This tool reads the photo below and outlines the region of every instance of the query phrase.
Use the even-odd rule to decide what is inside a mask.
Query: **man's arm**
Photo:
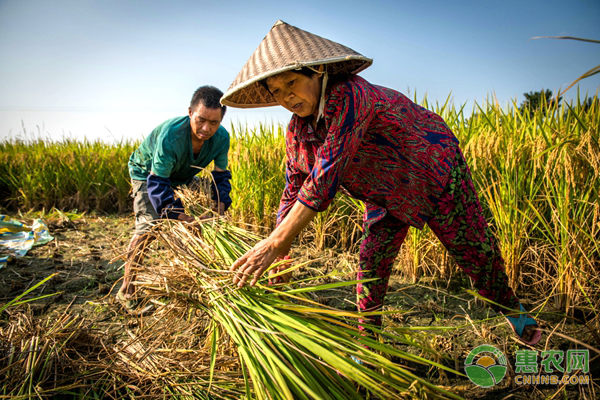
[[[147,180],[148,195],[150,200],[158,215],[162,218],[176,219],[182,221],[191,222],[195,220],[192,216],[186,215],[181,200],[175,198],[175,194],[171,186],[171,181],[170,177],[179,155],[172,145],[171,130],[171,126],[163,124],[161,130],[157,136],[152,157],[152,163]]]
[[[213,211],[218,212],[221,216],[228,209],[232,202],[230,197],[231,187],[230,181],[232,177],[230,171],[220,168],[215,165],[213,172],[212,170],[213,183],[212,188],[212,198],[217,205],[213,207]]]
[[[147,178],[148,197],[158,215],[162,218],[176,219],[181,221],[190,222],[194,221],[194,217],[185,214],[183,205],[180,199],[175,199],[174,191],[171,187],[171,183],[170,179],[161,177],[150,173]]]

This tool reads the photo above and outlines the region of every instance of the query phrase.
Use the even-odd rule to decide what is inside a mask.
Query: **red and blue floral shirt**
[[[352,196],[365,202],[364,223],[369,226],[389,213],[404,222],[421,229],[432,214],[447,181],[458,151],[458,141],[440,116],[416,104],[402,94],[394,90],[371,84],[359,76],[352,76],[349,80],[333,85],[326,99],[324,116],[313,131],[309,117],[305,118],[293,115],[286,133],[286,151],[287,155],[286,186],[281,199],[277,220],[278,224],[284,219],[296,200],[316,211],[326,210],[341,186]]]

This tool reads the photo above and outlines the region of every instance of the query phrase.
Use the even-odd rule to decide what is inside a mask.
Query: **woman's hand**
[[[237,271],[233,279],[234,284],[238,284],[238,287],[243,287],[251,276],[253,280],[250,282],[250,286],[254,285],[266,270],[278,256],[278,251],[271,240],[268,238],[259,242],[249,251],[233,263],[229,271]]]

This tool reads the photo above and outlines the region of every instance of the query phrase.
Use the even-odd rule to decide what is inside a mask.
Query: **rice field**
[[[521,285],[534,286],[539,293],[558,302],[565,311],[572,312],[574,308],[592,309],[600,298],[600,207],[599,203],[600,171],[599,125],[600,115],[598,97],[559,106],[553,104],[545,105],[534,113],[519,113],[516,103],[504,109],[490,102],[476,106],[469,116],[451,103],[429,104],[426,99],[420,103],[441,115],[458,137],[469,164],[488,219],[500,242],[511,283],[517,291]],[[57,209],[108,213],[129,211],[131,207],[127,160],[137,143],[123,142],[112,145],[101,142],[77,142],[68,140],[60,142],[0,142],[0,197],[4,208],[10,210]],[[284,126],[262,125],[251,129],[241,126],[230,126],[231,139],[230,162],[233,206],[230,212],[232,220],[254,226],[258,232],[266,233],[273,227],[280,196],[283,189],[285,167]],[[332,206],[317,217],[301,240],[315,245],[317,249],[331,247],[356,250],[361,234],[362,203],[340,194]],[[423,276],[453,277],[457,269],[428,229],[420,231],[412,229],[405,243],[397,268],[414,282]]]
[[[443,117],[459,139],[487,216],[502,250],[511,284],[517,293],[525,291],[540,304],[536,312],[557,312],[582,317],[598,330],[600,294],[600,101],[595,97],[561,105],[549,104],[532,113],[520,113],[515,103],[505,108],[489,102],[475,106],[469,115],[449,101],[443,104],[420,103]],[[203,343],[161,342],[164,338],[138,336],[118,345],[101,350],[116,363],[97,364],[98,371],[113,371],[118,363],[134,359],[130,345],[141,346],[139,351],[162,348],[173,357],[138,361],[136,368],[150,371],[165,381],[163,387],[178,391],[177,396],[200,397],[214,389],[216,398],[250,397],[250,381],[257,398],[267,398],[274,390],[285,394],[281,398],[296,398],[296,393],[310,393],[322,383],[307,387],[292,375],[274,375],[289,368],[312,379],[321,373],[336,383],[340,399],[352,393],[331,367],[352,368],[333,356],[333,364],[312,364],[302,346],[313,347],[319,355],[330,345],[327,327],[333,315],[318,319],[310,308],[296,307],[292,313],[281,295],[268,297],[252,292],[240,295],[221,288],[224,277],[206,269],[213,261],[205,246],[189,240],[187,231],[170,230],[171,241],[163,237],[163,245],[173,253],[170,264],[154,272],[164,280],[145,283],[159,298],[186,300],[178,305],[179,321],[190,318],[191,313],[207,313],[219,324],[181,327],[178,336],[189,330],[205,332]],[[111,145],[100,142],[8,142],[0,142],[0,209],[5,212],[57,209],[98,214],[131,213],[131,203],[127,159],[138,143],[123,142]],[[231,224],[246,227],[249,235],[262,235],[272,230],[284,182],[285,161],[284,126],[262,125],[251,129],[241,126],[229,127],[232,137],[229,162],[232,175],[232,206],[229,212]],[[356,254],[360,240],[363,204],[340,193],[330,208],[318,216],[298,240],[298,245],[320,251],[333,248]],[[448,281],[460,279],[460,271],[428,228],[421,231],[411,229],[394,269],[405,280],[416,283],[432,277]],[[388,375],[365,370],[361,372],[362,385],[368,387],[373,380],[388,382],[384,390],[412,391],[414,396],[453,396],[424,382],[408,387],[406,371],[393,369],[380,355],[359,353],[360,343],[347,337],[342,351],[359,354],[377,365],[392,368]],[[89,337],[74,335],[71,325],[92,330],[87,321],[67,316],[42,322],[23,315],[17,325],[36,332],[38,342],[49,329],[77,343]],[[170,363],[188,371],[192,364],[202,366],[200,393],[181,389],[189,377],[165,375],[161,367]],[[306,343],[305,330],[296,318],[305,313],[303,321],[321,332],[313,344]],[[174,355],[172,347],[199,347],[195,363],[185,353]],[[271,341],[240,329],[258,323],[254,331],[276,331]],[[223,268],[233,255],[232,250],[222,243],[220,256],[225,263],[212,269]],[[31,349],[52,349],[52,343],[42,345],[14,336]],[[268,351],[284,348],[287,365],[276,365],[280,360]],[[23,359],[33,375],[41,361]],[[382,345],[380,352],[390,358],[399,355]],[[233,347],[240,355],[240,361],[232,361]],[[206,305],[220,303],[217,314]],[[216,345],[227,338],[228,344],[218,351]],[[436,353],[422,341],[419,348]],[[381,398],[389,398],[391,392],[380,392]],[[410,338],[411,334],[399,330],[399,335]],[[189,288],[189,276],[194,278],[193,289]],[[188,271],[184,277],[176,264]],[[318,292],[322,283],[312,283]],[[281,343],[279,335],[291,338]],[[269,385],[256,384],[268,378]],[[266,310],[279,316],[273,320]],[[245,366],[241,375],[237,362]],[[193,261],[201,258],[200,267]],[[323,393],[314,392],[316,399]]]

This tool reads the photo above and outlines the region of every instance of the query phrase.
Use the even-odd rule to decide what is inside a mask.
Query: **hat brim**
[[[280,20],[274,25],[258,47],[253,53],[221,99],[223,105],[240,108],[255,108],[279,105],[271,94],[260,81],[285,72],[313,66],[324,65],[329,75],[344,74],[355,74],[363,70],[372,64],[373,60],[364,56],[348,47],[290,25]]]
[[[333,74],[338,74],[343,73],[354,74],[358,73],[367,68],[372,64],[373,60],[361,55],[349,55],[347,56],[307,62],[297,62],[256,76],[240,84],[229,89],[221,98],[221,104],[228,106],[239,108],[256,108],[274,106],[280,105],[269,92],[259,82],[270,77],[289,71],[298,70],[304,67],[323,65],[327,68],[328,73]],[[245,95],[252,86],[253,95]],[[244,96],[253,100],[250,102],[243,101]],[[258,98],[263,101],[257,101]]]

